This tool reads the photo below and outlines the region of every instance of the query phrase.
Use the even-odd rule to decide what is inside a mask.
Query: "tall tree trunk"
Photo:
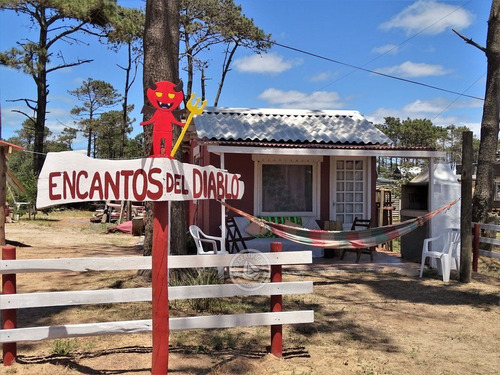
[[[179,54],[179,0],[147,0],[146,5],[145,31],[143,43],[144,49],[144,72],[143,76],[144,102],[147,103],[146,91],[150,81],[155,82],[167,80],[177,82],[179,78],[178,58]],[[179,217],[176,211],[172,207],[171,220],[171,250],[184,250],[185,237],[185,220]],[[152,204],[147,204],[145,223],[144,255],[151,255],[152,247],[153,209]],[[149,156],[152,144],[152,126],[144,126],[144,156]],[[174,143],[180,132],[180,127],[173,125],[174,135]],[[182,240],[182,249],[177,243]]]
[[[128,42],[128,60],[127,67],[123,68],[126,73],[125,82],[125,86],[123,98],[122,111],[122,125],[120,130],[120,134],[121,138],[119,150],[119,157],[122,158],[124,157],[124,148],[126,140],[126,132],[128,116],[128,94],[131,85],[130,80],[130,75],[132,67],[133,60],[132,55],[132,42]],[[134,78],[135,80],[135,73]]]
[[[472,191],[473,155],[472,138],[473,140],[472,132],[468,131],[463,133],[462,162],[462,167],[461,180],[462,184],[461,189],[461,198],[462,196],[461,207],[460,221],[461,231],[460,262],[459,271],[459,280],[464,283],[468,283],[471,281],[472,261]]]
[[[203,67],[201,70],[201,99],[203,102],[206,98],[206,90],[205,83],[206,79],[205,74],[205,70]]]
[[[218,103],[222,90],[227,73],[229,72],[232,59],[239,45],[239,41],[237,40],[236,40],[230,52],[229,51],[229,44],[226,51],[225,60],[223,64],[223,66],[221,78],[216,96],[214,102],[214,106],[215,108],[218,104]]]
[[[88,133],[87,152],[87,156],[89,157],[91,156],[92,146],[92,138],[93,136],[92,125],[88,125]],[[90,117],[89,122],[91,124],[92,120],[92,117]]]
[[[194,59],[192,55],[192,51],[189,46],[189,36],[186,32],[185,37],[185,44],[187,63],[187,76],[188,78],[186,88],[186,94],[185,101],[187,101],[187,99],[191,94],[193,86],[194,68]]]
[[[44,160],[44,145],[45,123],[47,100],[47,91],[46,74],[44,70],[37,76],[37,96],[38,98],[36,110],[35,136],[34,143],[34,172],[37,176],[40,174]]]
[[[176,255],[185,254],[187,253],[186,244],[187,226],[186,215],[186,202],[182,201],[172,201],[171,206],[170,245],[171,253]],[[191,59],[190,63],[191,65],[189,70],[188,68],[188,87],[186,93],[185,102],[188,99],[192,92],[193,78],[193,59]],[[183,130],[180,126],[173,125],[173,143],[174,145]],[[183,162],[182,144],[174,157],[179,161]],[[179,46],[177,42],[177,51],[175,55],[177,59],[177,68],[178,66]],[[179,40],[179,28],[171,31],[176,33],[177,41]],[[179,25],[179,11],[178,9],[176,14],[177,18],[177,25]]]
[[[34,172],[37,177],[40,174],[44,160],[44,146],[45,122],[47,102],[47,51],[46,51],[48,32],[47,25],[43,24],[40,28],[39,39],[39,50],[38,63],[41,67],[39,74],[36,75],[35,81],[37,89],[37,96],[36,117],[35,128],[34,151],[34,157],[33,162]],[[42,19],[45,19],[45,12],[43,8],[41,11]]]
[[[486,222],[488,214],[492,206],[494,195],[494,165],[496,161],[496,155],[498,144],[498,139],[500,107],[500,0],[493,0],[490,16],[488,23],[488,31],[486,48],[487,64],[487,77],[485,99],[483,107],[483,113],[481,125],[481,138],[478,159],[478,164],[473,202],[473,209],[472,220],[475,222]]]

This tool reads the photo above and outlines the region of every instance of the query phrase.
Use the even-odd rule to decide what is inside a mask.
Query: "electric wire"
[[[334,59],[311,52],[279,43],[279,42],[272,41],[271,43],[277,46],[294,51],[296,52],[314,57],[341,65],[353,68],[381,76],[401,81],[418,85],[428,88],[457,95],[477,100],[484,101],[484,98],[479,97],[465,94],[455,91],[442,88],[432,85],[421,82],[400,77],[368,69],[362,67],[347,63]]]
[[[443,20],[464,7],[469,4],[472,0],[467,1],[467,2],[456,8],[451,12],[425,27],[401,42],[395,46],[384,52],[362,65],[363,68],[375,61],[386,55],[391,52],[396,48],[398,48],[430,28]],[[340,77],[332,82],[313,92],[319,91],[341,80],[350,75],[359,69],[354,69]]]
[[[461,97],[459,96],[458,96],[452,101],[442,110],[431,120],[434,121],[439,117],[449,108]],[[464,93],[470,89],[473,86],[487,74],[485,73],[484,73],[470,85],[464,90]]]

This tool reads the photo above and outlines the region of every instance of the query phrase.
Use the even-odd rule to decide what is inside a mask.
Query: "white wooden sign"
[[[128,160],[116,160],[92,159],[83,154],[76,152],[48,153],[38,180],[37,208],[42,208],[54,205],[87,201],[116,200],[149,201],[172,201],[207,199],[240,199],[244,192],[244,184],[240,179],[240,175],[230,173],[212,166],[202,167],[167,158],[148,158]]]

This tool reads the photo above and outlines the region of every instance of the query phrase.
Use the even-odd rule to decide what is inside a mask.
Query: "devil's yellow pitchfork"
[[[186,105],[187,108],[190,112],[187,120],[183,128],[181,133],[176,142],[171,152],[170,156],[173,157],[180,145],[185,134],[194,115],[198,115],[202,113],[206,105],[206,101],[205,99],[199,107],[200,98],[198,98],[194,101],[196,94],[192,93],[189,100]]]

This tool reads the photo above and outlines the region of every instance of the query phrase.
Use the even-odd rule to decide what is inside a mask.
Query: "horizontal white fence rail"
[[[479,252],[479,254],[487,257],[493,258],[500,259],[500,253],[493,251],[484,250],[480,249]]]
[[[70,306],[88,304],[119,303],[152,301],[152,288],[131,288],[129,289],[113,289],[33,293],[0,295],[0,309],[12,309],[59,306]],[[227,284],[180,286],[169,287],[169,300],[208,298],[218,298],[239,296],[262,295],[299,294],[307,294],[313,292],[313,284],[310,280],[300,282],[285,282],[260,284],[254,283],[246,284]]]
[[[131,288],[125,289],[87,290],[12,294],[0,295],[0,310],[7,310],[59,306],[70,306],[92,304],[142,302],[152,300],[152,288]],[[151,257],[132,256],[119,258],[107,257],[52,259],[0,260],[0,273],[5,275],[21,273],[111,271],[151,269]],[[152,320],[104,322],[65,325],[7,329],[0,330],[0,342],[3,343],[110,334],[121,334],[151,331]],[[310,281],[292,282],[244,283],[180,286],[169,287],[169,300],[203,298],[218,298],[240,296],[269,296],[312,293],[314,284]],[[169,318],[170,330],[240,327],[262,325],[274,325],[304,323],[312,323],[314,319],[314,310],[299,310],[301,311],[271,312],[227,315]],[[241,262],[237,262],[236,256],[241,258],[241,254],[234,254],[169,256],[168,262],[169,268],[197,268],[242,266]],[[271,265],[291,265],[312,263],[312,253],[308,251],[295,251],[297,252],[251,253],[251,265],[261,269]]]
[[[493,250],[487,250],[479,249],[479,253],[480,255],[492,258],[500,259],[500,252]],[[496,246],[500,246],[500,239],[493,238],[489,237],[479,237],[479,242],[481,243],[485,243],[490,244]],[[489,224],[485,224],[481,223],[479,225],[481,229],[493,231],[498,232],[500,232],[500,225]]]
[[[41,272],[65,272],[110,271],[133,270],[151,269],[151,256],[131,256],[117,258],[111,257],[48,259],[5,260],[0,262],[0,274],[28,273]],[[172,269],[182,268],[205,267],[229,267],[235,256],[242,256],[239,254],[218,254],[214,256],[208,255],[185,255],[169,256],[168,261],[168,267]],[[309,251],[289,251],[278,253],[259,253],[259,256],[252,258],[252,265],[284,265],[305,264],[312,263],[312,253]]]
[[[69,325],[36,327],[5,330],[0,330],[0,342],[6,343],[8,342],[37,341],[49,339],[56,339],[111,334],[123,334],[147,332],[151,331],[152,323],[151,319],[145,320],[124,321]],[[310,310],[302,310],[304,311],[272,312],[225,315],[203,316],[176,318],[169,318],[169,330],[207,329],[214,328],[249,327],[252,326],[286,324],[309,323],[314,322],[314,311]]]

